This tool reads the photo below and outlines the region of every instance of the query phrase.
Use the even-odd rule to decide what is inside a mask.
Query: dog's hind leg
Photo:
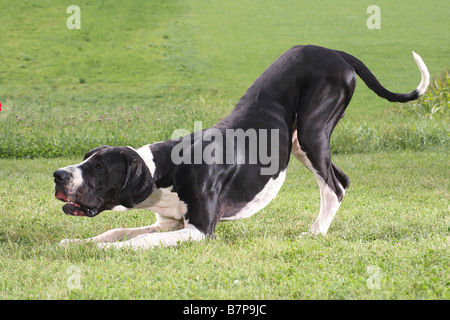
[[[336,193],[325,183],[321,176],[315,174],[317,182],[319,186],[321,199],[319,216],[312,226],[310,231],[314,234],[326,234],[331,223],[334,217],[340,206],[341,202],[338,198]]]
[[[321,166],[329,169],[318,171],[298,143],[298,141],[295,137],[293,140],[293,149],[292,153],[310,170],[314,173],[320,190],[320,210],[318,218],[311,228],[311,232],[318,235],[319,233],[326,234],[327,231],[335,214],[339,208],[341,202],[346,188],[349,184],[349,180],[347,176],[330,161],[328,162],[330,165]],[[333,190],[326,181],[332,182],[331,184],[337,186],[338,190]],[[343,183],[336,177],[342,177]],[[338,170],[339,174],[335,174],[336,170]],[[339,201],[338,193],[341,197]]]
[[[303,101],[297,114],[296,131],[294,129],[292,153],[315,175],[320,191],[321,200],[319,216],[310,229],[313,234],[326,234],[331,223],[343,199],[345,192],[349,185],[349,178],[331,161],[330,142],[331,133],[344,112],[352,96],[355,85],[355,77],[344,76],[341,81],[323,81],[309,92],[308,98]]]

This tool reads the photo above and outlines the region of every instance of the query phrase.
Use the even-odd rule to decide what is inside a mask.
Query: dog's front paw
[[[64,239],[58,244],[61,246],[66,247],[70,244],[76,243],[82,240],[78,239]]]

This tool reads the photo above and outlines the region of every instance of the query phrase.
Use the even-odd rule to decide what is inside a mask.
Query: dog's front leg
[[[150,226],[135,228],[120,228],[109,230],[97,236],[91,238],[85,239],[65,239],[60,242],[60,245],[65,246],[71,243],[84,242],[93,242],[97,243],[112,242],[123,240],[125,238],[130,239],[135,237],[141,234],[145,234],[155,232],[160,232],[160,227],[156,224]]]
[[[113,247],[118,248],[145,249],[160,246],[175,246],[179,243],[185,241],[199,241],[205,239],[206,235],[191,225],[189,225],[185,228],[180,230],[162,233],[156,233],[142,234],[132,239],[125,241],[121,242],[99,243],[97,247],[106,249]]]
[[[64,246],[70,243],[83,242],[91,242],[100,243],[122,241],[120,240],[126,239],[128,240],[142,234],[146,234],[158,232],[175,231],[184,228],[184,219],[178,220],[169,218],[156,214],[157,220],[153,225],[143,227],[133,228],[120,228],[109,230],[97,236],[83,240],[81,239],[65,239],[60,242],[60,245]]]

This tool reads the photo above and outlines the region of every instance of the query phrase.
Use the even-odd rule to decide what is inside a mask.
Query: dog
[[[429,84],[429,72],[421,57],[413,52],[414,59],[421,73],[421,82],[414,91],[404,94],[394,93],[384,88],[368,68],[360,60],[344,52],[311,45],[293,47],[276,59],[255,81],[244,94],[230,114],[211,128],[196,131],[183,137],[143,146],[137,149],[126,147],[101,146],[88,152],[81,163],[54,171],[55,197],[66,203],[62,209],[68,215],[94,217],[104,210],[123,211],[134,209],[149,209],[156,213],[156,223],[146,227],[113,229],[87,240],[62,240],[62,245],[78,241],[94,241],[100,248],[117,247],[146,248],[158,246],[172,246],[187,240],[197,241],[213,236],[218,221],[242,219],[250,216],[262,209],[276,196],[284,181],[291,153],[315,175],[320,191],[320,213],[310,229],[311,234],[326,234],[349,186],[349,178],[331,161],[330,137],[338,121],[342,118],[354,92],[357,75],[380,97],[393,102],[408,102],[424,94]]]

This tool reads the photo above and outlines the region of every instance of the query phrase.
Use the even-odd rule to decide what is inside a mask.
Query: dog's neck
[[[156,169],[155,164],[153,160],[153,155],[150,149],[149,145],[146,145],[138,149],[131,148],[142,158],[142,159],[149,169],[152,176],[153,177]]]

